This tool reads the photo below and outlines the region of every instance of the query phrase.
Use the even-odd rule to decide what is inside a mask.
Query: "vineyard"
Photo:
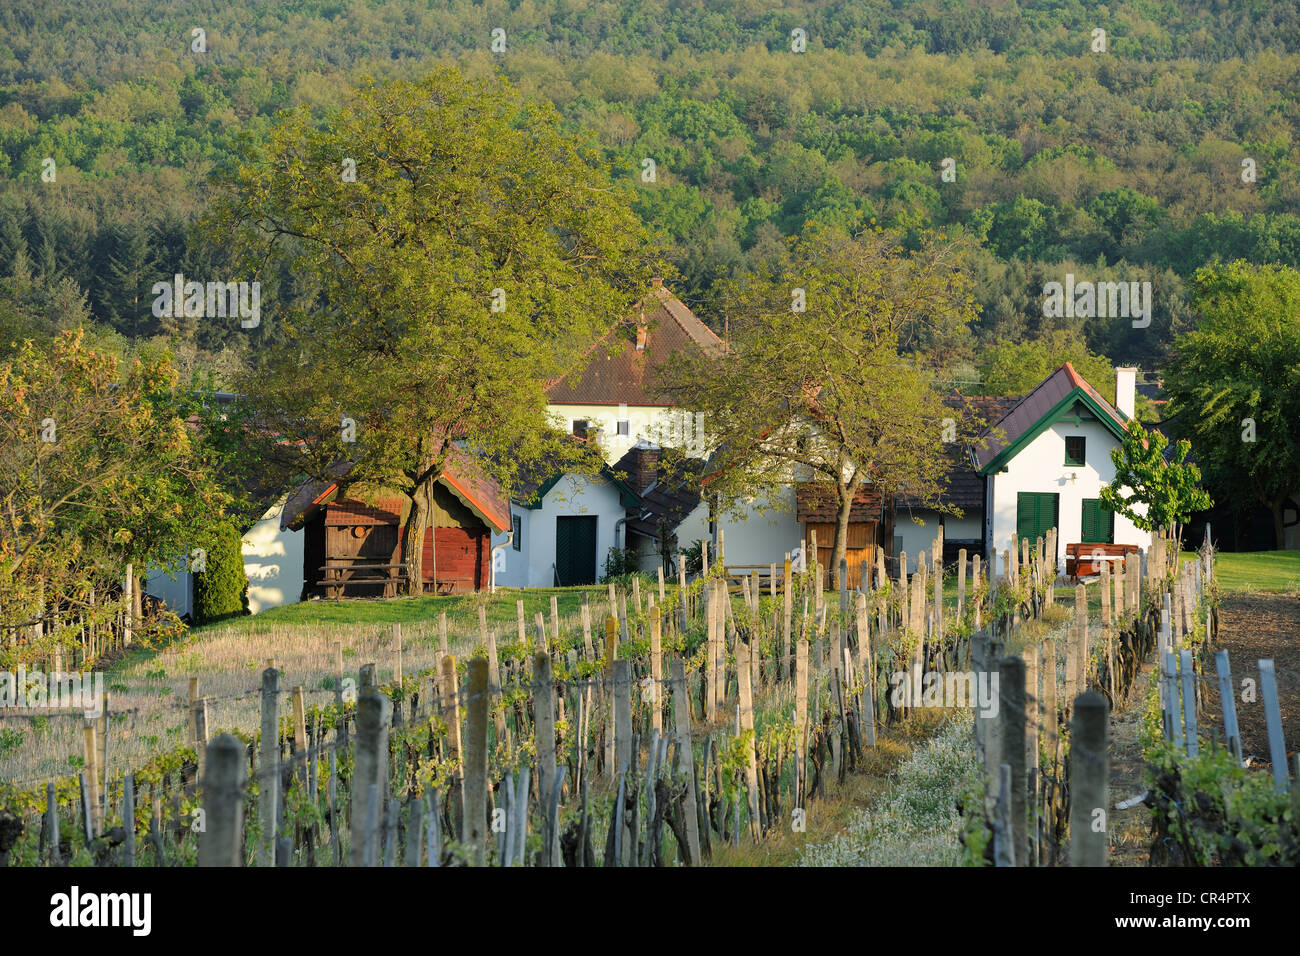
[[[1161,722],[1150,745],[1164,771],[1149,797],[1163,836],[1181,828],[1179,787],[1205,791],[1204,754],[1195,745],[1215,626],[1212,552],[1180,565],[1159,538],[1149,553],[1102,565],[1099,581],[1076,586],[1072,609],[1058,602],[1053,534],[1002,552],[1004,575],[989,576],[978,557],[943,566],[941,539],[890,578],[881,559],[861,590],[827,590],[828,571],[789,560],[765,574],[730,575],[721,555],[691,583],[629,579],[562,617],[555,597],[527,622],[522,599],[508,637],[479,605],[477,619],[445,615],[419,626],[313,627],[311,637],[288,643],[278,633],[273,657],[257,661],[246,636],[207,643],[187,692],[116,699],[92,720],[62,714],[82,748],[75,774],[45,774],[68,756],[21,752],[0,784],[0,857],[9,865],[323,866],[368,865],[690,866],[708,863],[723,846],[760,845],[780,831],[802,833],[831,785],[862,769],[881,735],[918,711],[938,709],[951,716],[926,758],[953,780],[973,739],[957,710],[972,710],[976,773],[955,792],[962,863],[1020,865],[1106,864],[1111,838],[1107,824],[1107,710],[1146,680],[1152,655],[1164,666],[1151,684]],[[1204,862],[1216,851],[1202,839],[1182,850]],[[845,852],[815,847],[807,862],[843,860]],[[185,739],[161,732],[181,712]]]

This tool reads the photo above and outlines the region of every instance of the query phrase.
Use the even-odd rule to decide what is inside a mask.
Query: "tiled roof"
[[[978,467],[983,468],[1035,427],[1048,413],[1077,388],[1085,392],[1121,432],[1125,429],[1127,419],[1120,413],[1074,370],[1071,364],[1067,362],[1056,370],[998,420],[972,445]]]
[[[837,521],[838,504],[835,491],[829,484],[808,482],[796,483],[796,520],[801,522],[822,523],[833,523]],[[850,514],[850,522],[854,523],[879,520],[881,513],[881,496],[873,485],[858,488],[855,493]]]
[[[724,349],[723,341],[661,284],[656,284],[649,295],[634,308],[630,316],[614,325],[587,353],[586,366],[548,387],[549,400],[554,404],[667,405],[672,403],[655,386],[656,369],[668,361],[674,353],[689,349],[700,349],[711,355]],[[636,349],[637,330],[643,311],[647,331],[645,349]]]
[[[498,484],[484,473],[471,456],[454,446],[450,451],[444,473],[439,480],[463,503],[481,519],[501,533],[511,527],[508,504]],[[332,466],[336,479],[310,482],[300,487],[288,500],[281,514],[281,529],[298,529],[321,506],[336,496],[343,479],[351,472],[354,462],[341,461]],[[356,515],[365,518],[365,523],[389,523],[379,519],[384,514],[402,514],[403,499],[385,499],[372,506],[361,505]],[[356,507],[359,503],[347,502],[346,507]],[[394,500],[397,504],[396,512],[391,507]]]
[[[980,508],[984,503],[984,483],[973,467],[965,443],[953,443],[946,450],[948,465],[947,484],[940,497],[947,503],[963,509]],[[1022,399],[1018,396],[964,396],[954,395],[944,400],[946,405],[969,415],[976,428],[985,427],[1003,416]],[[920,499],[904,493],[896,497],[896,508],[916,508],[925,506]]]
[[[697,480],[704,463],[698,459],[688,459],[683,466],[684,474],[671,474],[660,468],[658,480],[642,494],[641,504],[627,526],[632,532],[658,538],[661,522],[666,521],[670,529],[674,529],[699,505],[701,498],[697,486]],[[641,518],[648,513],[649,517]]]

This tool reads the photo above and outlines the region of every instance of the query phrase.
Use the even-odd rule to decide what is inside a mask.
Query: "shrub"
[[[206,552],[206,569],[194,575],[194,619],[196,624],[204,624],[248,613],[248,582],[243,565],[241,536],[230,522],[222,522],[216,527],[215,536]]]
[[[604,583],[638,573],[640,569],[639,554],[633,549],[622,549],[611,547],[605,562],[601,583]]]

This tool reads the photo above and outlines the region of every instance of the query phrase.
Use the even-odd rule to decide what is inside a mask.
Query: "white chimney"
[[[1116,399],[1115,408],[1131,419],[1135,417],[1135,400],[1137,368],[1133,367],[1115,367],[1115,389]]]

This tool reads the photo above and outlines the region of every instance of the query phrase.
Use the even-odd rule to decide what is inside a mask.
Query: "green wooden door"
[[[1019,492],[1017,502],[1017,535],[1032,542],[1039,536],[1045,536],[1051,528],[1058,527],[1059,509],[1059,495],[1054,493]]]
[[[1082,499],[1081,531],[1081,543],[1114,543],[1114,512],[1104,507],[1100,499]]]
[[[597,555],[596,528],[597,518],[593,516],[557,516],[555,568],[559,586],[595,584],[596,580],[596,559]]]

